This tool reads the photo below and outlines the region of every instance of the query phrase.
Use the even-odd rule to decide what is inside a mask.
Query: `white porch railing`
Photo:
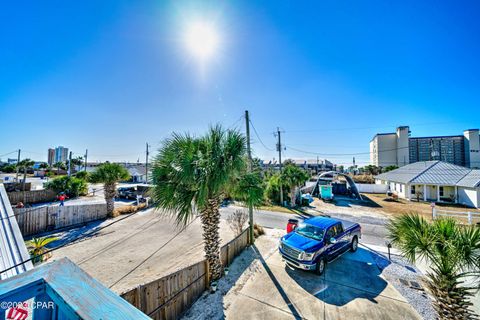
[[[480,223],[480,212],[469,212],[471,211],[465,212],[457,211],[439,210],[435,207],[433,207],[432,210],[432,217],[434,220],[439,218],[442,217],[448,217],[455,218],[466,219],[467,223],[470,225],[474,223],[474,220],[479,220]]]

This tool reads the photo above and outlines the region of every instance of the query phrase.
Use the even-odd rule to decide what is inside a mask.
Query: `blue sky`
[[[91,160],[135,161],[143,155],[146,140],[155,148],[173,131],[203,132],[209,124],[218,122],[244,130],[241,117],[245,109],[250,110],[252,121],[267,149],[253,136],[254,154],[266,159],[276,157],[273,132],[278,125],[284,132],[285,158],[313,158],[317,156],[295,150],[309,151],[339,163],[351,164],[352,155],[336,155],[368,152],[368,144],[374,133],[394,131],[396,125],[411,125],[412,136],[461,134],[465,128],[480,128],[480,18],[480,3],[475,1],[218,1],[87,1],[52,1],[11,2],[3,5],[0,15],[0,137],[0,156],[21,147],[26,157],[45,161],[47,147],[65,145],[78,155],[88,148]],[[186,26],[193,21],[211,21],[220,35],[219,50],[203,68],[187,52],[181,41]],[[357,154],[357,162],[363,164],[368,161],[368,154]]]

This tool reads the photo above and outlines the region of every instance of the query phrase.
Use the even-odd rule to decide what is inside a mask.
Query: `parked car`
[[[357,251],[359,239],[361,238],[361,227],[358,223],[326,217],[313,217],[302,222],[291,232],[281,238],[279,246],[279,251],[286,263],[296,268],[315,271],[318,274],[322,274],[328,262],[349,250],[353,252]]]
[[[117,198],[124,199],[136,199],[137,197],[137,192],[135,187],[122,187],[117,189]]]
[[[138,185],[129,187],[122,187],[117,189],[117,198],[125,199],[129,199],[136,200],[138,195],[144,198],[149,196],[149,193],[152,187],[151,185],[142,184]]]

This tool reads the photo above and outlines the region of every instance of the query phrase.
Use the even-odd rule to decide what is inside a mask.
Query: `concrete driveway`
[[[398,291],[382,277],[381,272],[375,263],[373,252],[360,248],[354,253],[348,252],[328,265],[324,275],[320,276],[313,273],[290,268],[282,260],[276,250],[267,252],[259,247],[258,252],[261,264],[260,270],[251,277],[240,290],[232,290],[226,298],[226,302],[229,306],[225,312],[226,318],[231,319],[421,319],[417,312],[412,308]]]

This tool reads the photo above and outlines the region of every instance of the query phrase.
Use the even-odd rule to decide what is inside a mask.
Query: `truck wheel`
[[[350,251],[353,252],[357,251],[358,247],[358,237],[356,236],[354,236],[351,243]]]
[[[322,275],[324,272],[327,264],[326,259],[322,258],[317,262],[315,271],[318,275]]]

